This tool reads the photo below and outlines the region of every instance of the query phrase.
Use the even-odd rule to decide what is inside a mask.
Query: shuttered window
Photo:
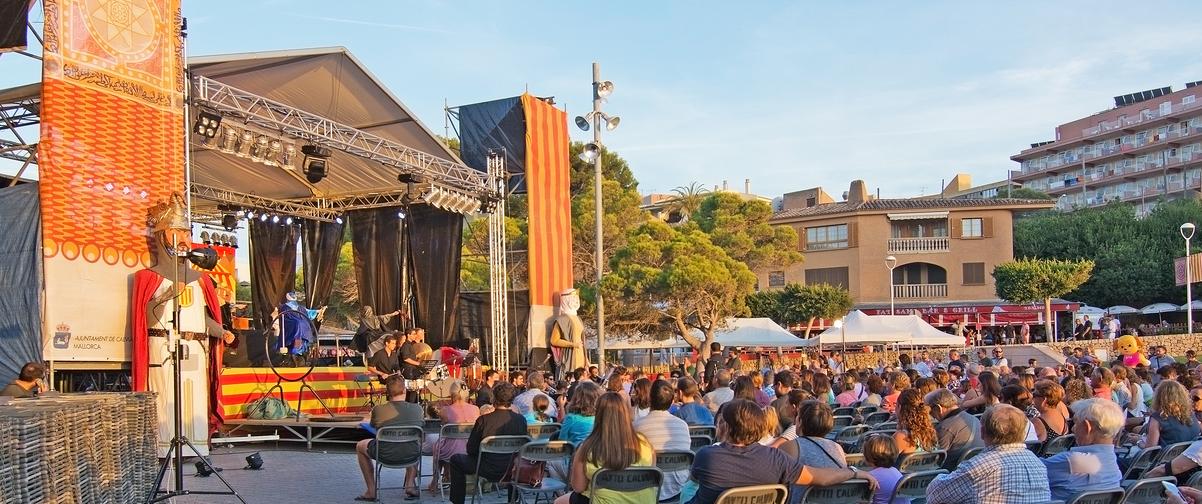
[[[817,268],[805,270],[805,284],[810,285],[819,284],[823,283],[847,289],[849,284],[849,267],[836,267],[834,268]]]
[[[985,284],[985,266],[983,262],[975,262],[971,263],[963,263],[963,285],[981,285]]]

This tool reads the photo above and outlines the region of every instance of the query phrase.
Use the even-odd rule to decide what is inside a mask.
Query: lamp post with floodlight
[[[1193,318],[1192,314],[1193,310],[1192,301],[1192,276],[1190,254],[1191,254],[1190,245],[1190,241],[1195,231],[1195,224],[1187,222],[1181,225],[1179,230],[1185,241],[1186,248],[1185,263],[1186,289],[1187,303],[1186,302],[1187,312],[1187,333],[1192,335]]]
[[[600,372],[605,373],[605,326],[604,307],[601,290],[603,271],[603,222],[602,183],[601,134],[602,124],[608,132],[616,129],[620,121],[620,117],[607,115],[601,111],[602,101],[613,92],[614,84],[610,81],[601,81],[599,64],[595,62],[592,64],[593,110],[585,115],[575,117],[575,124],[583,131],[593,130],[593,141],[586,144],[579,157],[583,161],[592,163],[594,167],[595,239],[594,258],[596,273],[595,297],[597,310],[598,364]]]
[[[897,260],[895,256],[890,255],[885,258],[886,265],[889,270],[890,294],[890,315],[895,315],[894,308],[895,295],[894,292],[894,285],[893,272],[897,262]]]

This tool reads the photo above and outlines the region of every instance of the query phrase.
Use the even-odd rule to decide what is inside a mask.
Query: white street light
[[[841,333],[841,341],[843,357],[846,361],[846,337],[844,324],[844,320],[845,319],[841,318],[834,321],[832,325],[836,328],[839,328]]]
[[[585,145],[581,153],[579,154],[579,158],[583,161],[590,163],[596,162],[600,156],[600,148],[599,144],[592,142],[585,144]]]
[[[601,137],[602,123],[609,132],[616,129],[621,120],[617,117],[609,117],[602,112],[601,108],[605,98],[612,94],[614,87],[613,81],[601,80],[599,63],[593,62],[592,67],[593,108],[591,112],[575,119],[577,126],[586,132],[591,128],[593,132],[593,140],[585,145],[579,157],[583,161],[594,164],[594,192],[595,222],[594,257],[596,273],[596,293],[598,350],[600,371],[604,373],[606,369],[605,354],[605,313],[601,287],[603,272],[603,222]]]
[[[1185,240],[1186,249],[1185,260],[1187,308],[1187,333],[1192,335],[1193,320],[1192,291],[1192,277],[1190,241],[1195,231],[1195,224],[1187,222],[1181,225],[1179,229],[1180,233]]]
[[[895,256],[890,255],[885,258],[886,265],[889,270],[890,294],[890,315],[895,315],[894,306],[895,297],[894,296],[894,288],[893,271],[896,266],[897,260]]]
[[[602,81],[597,83],[596,93],[599,98],[605,98],[612,94],[614,89],[614,85],[612,81]]]

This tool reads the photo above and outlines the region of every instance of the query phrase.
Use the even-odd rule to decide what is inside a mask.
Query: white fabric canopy
[[[938,330],[916,315],[867,315],[857,309],[844,317],[842,327],[831,327],[809,340],[811,346],[818,345],[829,346],[840,345],[844,343],[856,345],[894,343],[915,346],[964,346],[964,338]]]
[[[808,341],[797,337],[768,318],[733,318],[728,320],[727,328],[715,333],[715,340],[724,347],[785,347],[792,348],[814,345]],[[690,347],[682,338],[674,337],[663,340],[656,340],[644,337],[634,337],[622,339],[608,339],[606,350],[685,348]],[[702,340],[704,336],[699,330],[693,330],[693,336]]]
[[[1139,310],[1129,306],[1123,305],[1115,305],[1117,306],[1112,306],[1106,309],[1107,312],[1113,315],[1139,313]]]
[[[1079,309],[1075,312],[1077,316],[1082,316],[1086,315],[1090,316],[1099,317],[1105,314],[1105,310],[1101,308],[1095,307],[1090,306],[1082,303]]]
[[[1169,303],[1154,303],[1140,309],[1140,313],[1145,314],[1156,314],[1177,311],[1180,307],[1177,305]]]

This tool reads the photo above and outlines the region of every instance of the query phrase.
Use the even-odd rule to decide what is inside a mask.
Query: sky
[[[1055,126],[1114,106],[1112,96],[1202,79],[1202,32],[1195,24],[1202,7],[1198,2],[1160,2],[1154,11],[1126,2],[776,2],[659,1],[655,2],[315,1],[183,0],[184,15],[189,19],[189,54],[199,55],[344,45],[434,131],[443,131],[443,103],[467,104],[521,94],[551,95],[574,116],[591,107],[591,62],[600,62],[603,78],[616,84],[604,111],[622,118],[621,127],[604,135],[604,144],[628,160],[643,193],[668,191],[694,182],[743,188],[743,178],[750,178],[752,191],[769,197],[820,185],[836,197],[856,178],[888,198],[937,193],[941,181],[963,171],[979,184],[1000,180],[1018,165],[1008,158],[1034,142],[1053,139]],[[8,54],[0,59],[0,87],[32,82],[39,76],[36,63]],[[587,140],[592,135],[572,129],[574,139]]]

